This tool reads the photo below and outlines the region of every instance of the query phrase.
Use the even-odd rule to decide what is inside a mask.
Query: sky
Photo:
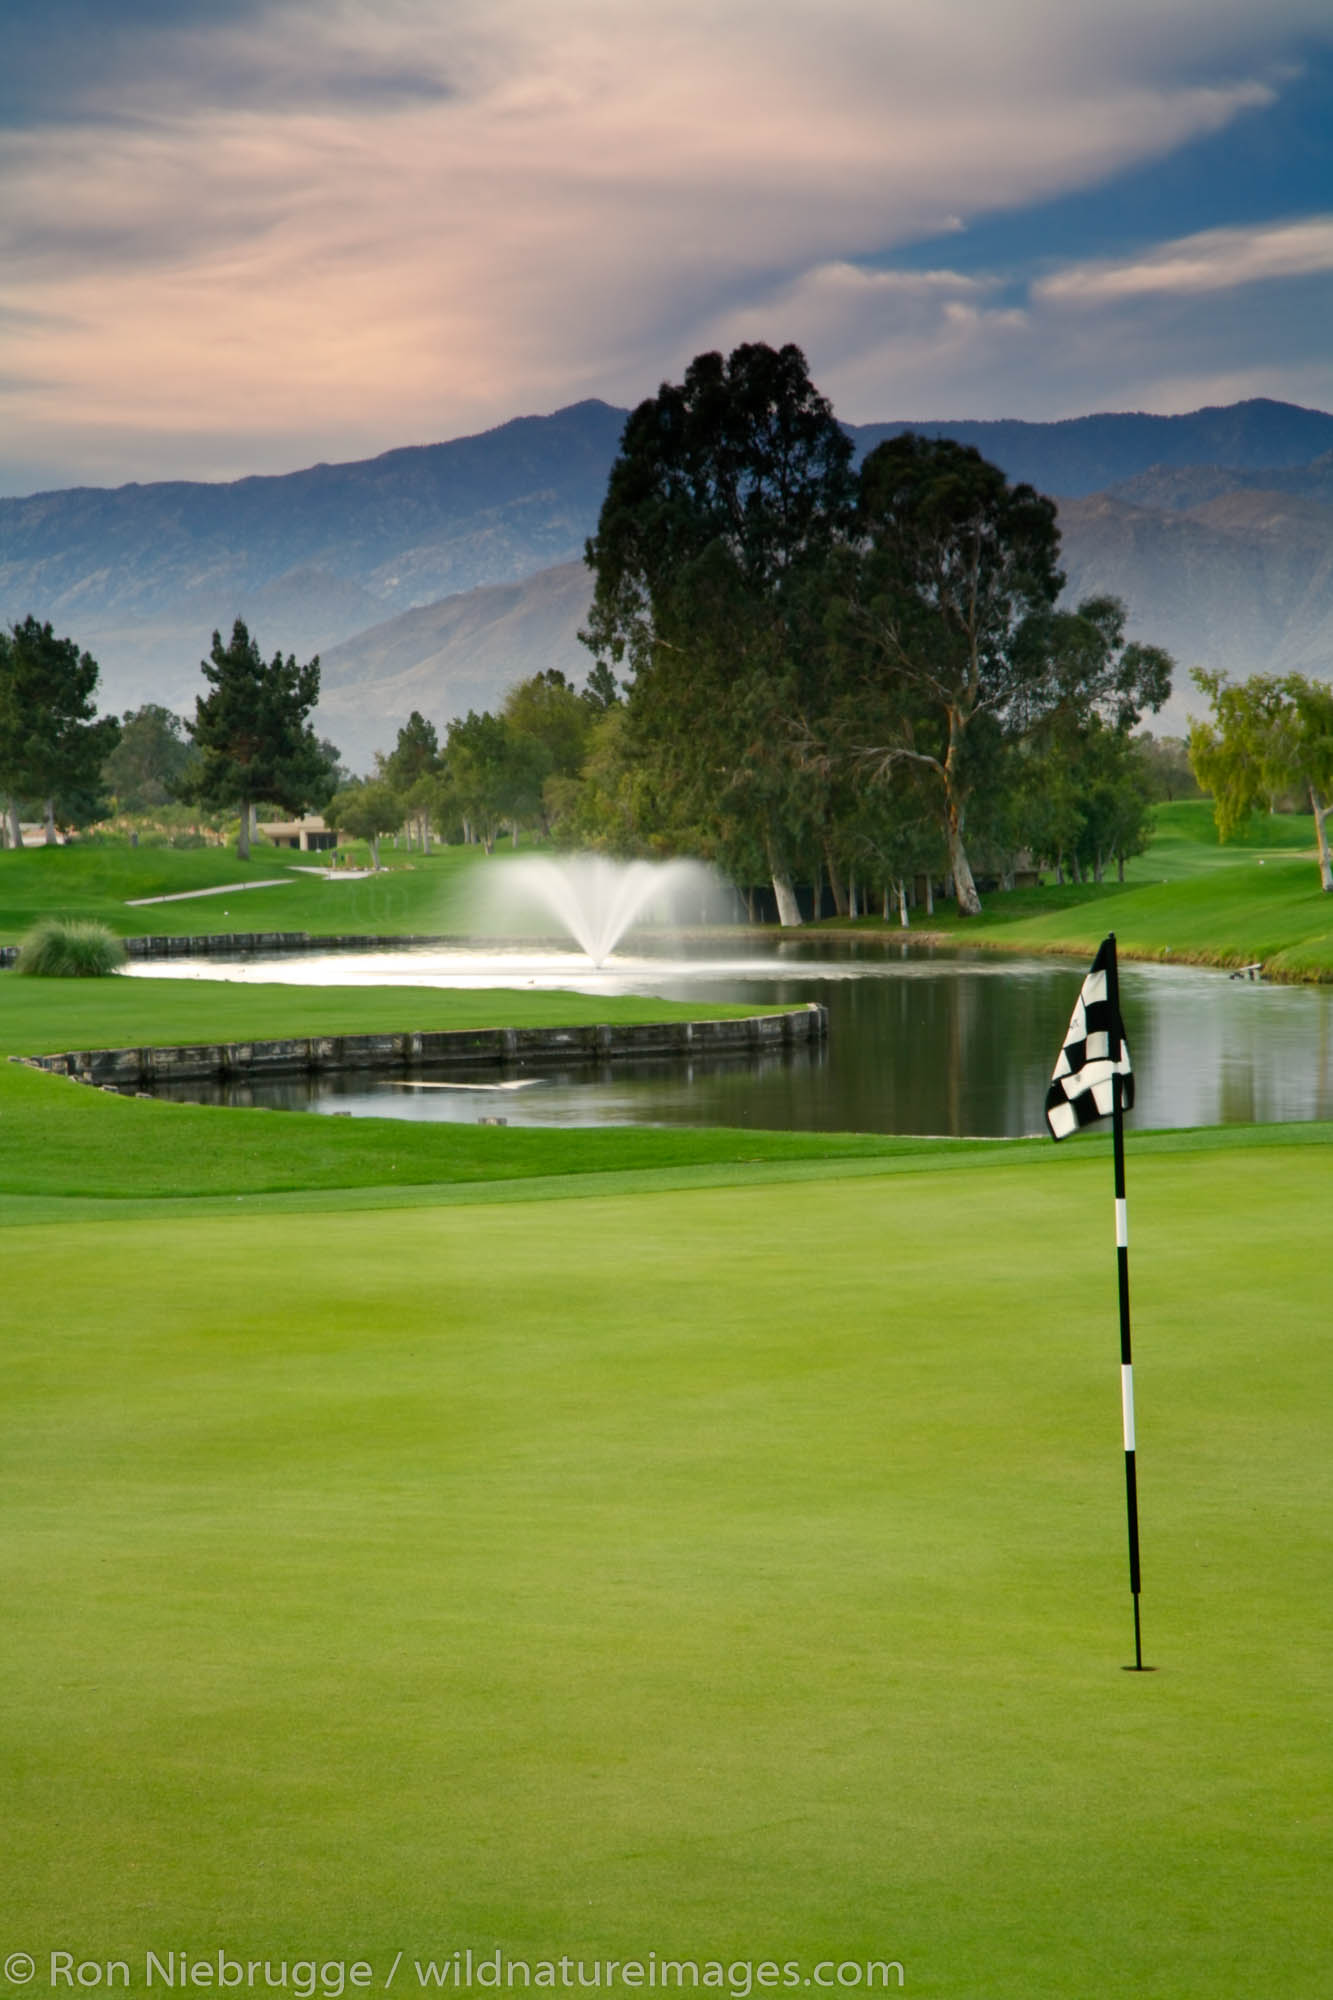
[[[1173,412],[1262,395],[1333,410],[1333,7],[1321,0],[801,0],[40,0],[0,1],[0,493],[278,471],[462,435],[593,396],[629,406],[681,374],[694,353],[751,339],[801,344],[817,383],[844,418],[1064,417],[1113,408]]]

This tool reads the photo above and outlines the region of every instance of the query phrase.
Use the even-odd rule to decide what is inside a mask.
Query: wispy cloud
[[[1037,297],[1057,303],[1092,304],[1152,295],[1193,295],[1226,291],[1242,286],[1333,271],[1333,214],[1248,229],[1223,228],[1202,232],[1159,247],[1147,255],[1123,262],[1101,261],[1072,266],[1041,279],[1033,289]]]
[[[961,0],[832,0],[817,16],[793,0],[457,0],[354,0],[233,7],[220,0],[128,0],[96,63],[77,62],[65,104],[37,91],[41,116],[0,133],[0,269],[15,318],[2,330],[9,365],[61,385],[11,405],[14,459],[143,478],[166,464],[213,477],[457,432],[592,393],[632,401],[734,330],[806,341],[817,376],[855,417],[901,408],[908,391],[921,414],[966,394],[980,410],[1008,399],[1025,341],[1035,372],[1023,395],[1084,401],[1096,358],[1084,350],[1084,376],[1046,372],[1039,325],[998,280],[887,269],[896,247],[1106,179],[1273,101],[1273,20],[1260,36],[1240,0],[1181,0],[1171,9],[1122,0],[1114,26],[1083,0],[1017,0],[1000,10]],[[1068,309],[1080,266],[1046,276],[1034,299],[1038,318]],[[1315,20],[1314,0],[1274,0],[1285,33]],[[29,51],[34,74],[47,75],[51,50],[38,38]]]

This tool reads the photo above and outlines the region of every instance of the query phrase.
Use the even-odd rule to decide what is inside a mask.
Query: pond
[[[829,1011],[828,1043],[758,1057],[646,1060],[601,1065],[426,1073],[412,1079],[363,1076],[273,1078],[260,1083],[184,1084],[159,1093],[197,1101],[305,1110],[324,1114],[537,1125],[670,1124],[997,1137],[1044,1132],[1043,1097],[1088,961],[1022,957],[866,941],[764,940],[751,950],[732,941],[659,951],[639,946],[597,971],[577,954],[518,950],[395,952],[140,963],[131,976],[227,978],[321,984],[554,988],[766,1007],[818,999]],[[1137,1083],[1132,1124],[1141,1128],[1333,1118],[1333,989],[1263,985],[1193,968],[1123,963],[1122,1004]]]

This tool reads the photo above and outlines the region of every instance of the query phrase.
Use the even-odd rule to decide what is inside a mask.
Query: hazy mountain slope
[[[592,660],[576,636],[587,616],[593,580],[582,561],[547,569],[519,584],[482,587],[394,617],[330,650],[322,659],[322,700],[315,720],[322,733],[332,736],[354,767],[368,769],[373,750],[391,748],[399,728],[415,708],[434,721],[441,732],[451,716],[498,706],[508,688],[534,673],[556,667],[581,686]]]
[[[567,660],[582,609],[549,603],[546,583],[508,603],[483,592],[577,563],[600,506],[626,413],[592,400],[544,417],[522,418],[476,437],[389,452],[372,460],[214,486],[181,483],[89,489],[0,501],[0,621],[35,613],[77,637],[103,664],[103,701],[118,709],[150,698],[188,707],[212,630],[245,616],[263,649],[322,654],[329,691],[398,677],[376,659],[361,672],[333,655],[395,614],[481,592],[434,646],[414,627],[398,672],[412,672],[437,657],[442,708],[458,709],[495,686],[504,660],[519,662],[511,675]],[[1088,588],[1117,588],[1132,606],[1136,630],[1163,637],[1187,660],[1210,656],[1233,668],[1259,653],[1328,664],[1319,517],[1301,514],[1300,503],[1333,503],[1333,415],[1260,400],[1170,418],[1116,413],[1052,423],[923,421],[916,428],[973,442],[1010,474],[1072,499],[1065,510],[1071,572]],[[1207,515],[1205,508],[1234,494],[1271,496],[1248,514]],[[907,426],[894,421],[851,429],[858,452]],[[351,731],[354,703],[338,696]]]
[[[1227,493],[1251,491],[1276,492],[1333,506],[1333,450],[1308,462],[1290,467],[1270,467],[1252,471],[1221,465],[1154,466],[1108,489],[1117,497],[1137,505],[1182,511],[1194,509]]]
[[[1300,671],[1321,678],[1333,678],[1333,508],[1297,496],[1260,490],[1224,493],[1194,508],[1174,511],[1137,507],[1110,493],[1066,501],[1060,507],[1063,554],[1071,600],[1105,590],[1121,596],[1130,608],[1131,634],[1167,646],[1182,668],[1163,726],[1179,728],[1187,711],[1201,712],[1203,704],[1190,688],[1186,668],[1199,663],[1238,677],[1259,671]]]
[[[1283,493],[1229,492],[1187,513],[1136,507],[1109,493],[1061,502],[1060,516],[1068,602],[1108,590],[1127,601],[1132,635],[1167,646],[1183,669],[1200,662],[1236,675],[1293,668],[1325,678],[1333,674],[1333,509]],[[331,650],[325,659],[321,724],[356,762],[367,763],[371,749],[387,747],[414,706],[443,726],[450,715],[497,704],[514,681],[553,665],[581,684],[590,660],[576,636],[587,615],[593,579],[581,562],[542,572],[521,585],[483,588],[391,619]],[[1183,671],[1172,703],[1154,727],[1180,729],[1189,706],[1200,707]]]
[[[0,501],[0,576],[8,593],[11,577],[40,563],[44,588],[54,596],[76,589],[88,605],[148,608],[212,590],[218,583],[256,590],[302,568],[324,570],[359,583],[379,600],[406,609],[415,588],[433,595],[475,584],[477,566],[527,573],[581,547],[588,519],[596,516],[625,413],[591,400],[544,417],[524,417],[477,436],[391,451],[374,459],[222,484],[174,483],[62,492]]]

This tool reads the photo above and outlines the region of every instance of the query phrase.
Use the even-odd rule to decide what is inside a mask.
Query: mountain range
[[[119,709],[151,698],[188,711],[212,630],[244,616],[265,651],[321,652],[324,694],[318,722],[361,768],[415,706],[443,725],[453,713],[494,704],[513,681],[550,664],[581,680],[589,661],[577,638],[591,588],[581,549],[594,526],[627,412],[590,400],[542,417],[523,417],[474,437],[390,451],[370,460],[216,485],[170,482],[0,499],[0,618],[48,617],[102,662],[104,701]],[[1069,598],[1112,589],[1128,602],[1132,633],[1167,646],[1184,666],[1200,661],[1233,673],[1286,666],[1333,677],[1333,415],[1261,399],[1171,417],[1108,413],[1055,422],[903,420],[848,427],[858,454],[903,429],[954,437],[1058,499]],[[1179,686],[1158,727],[1181,727],[1188,688]]]

